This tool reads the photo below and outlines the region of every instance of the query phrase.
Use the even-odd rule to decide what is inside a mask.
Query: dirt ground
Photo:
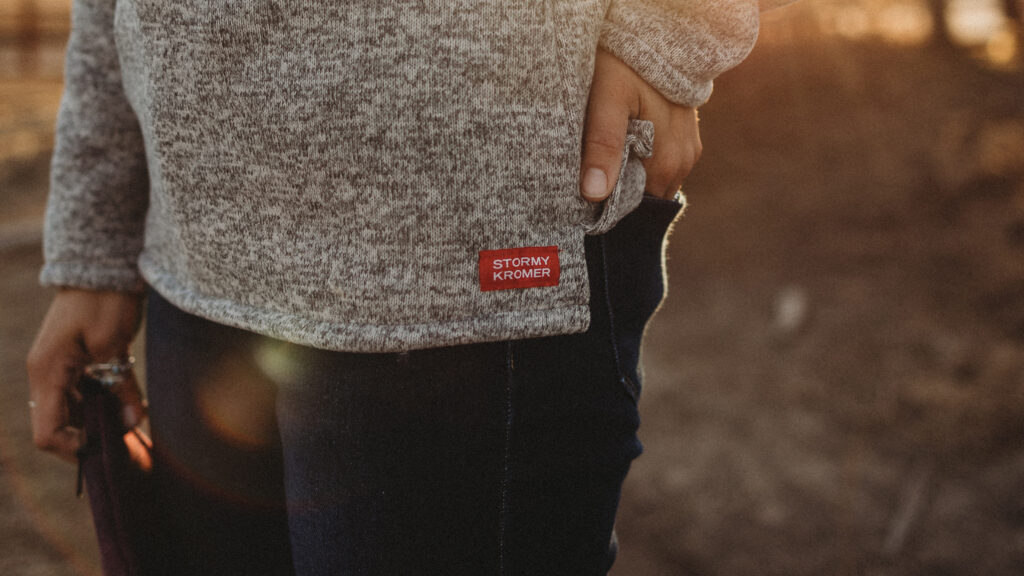
[[[614,575],[1014,575],[1024,573],[1024,72],[1014,67],[992,68],[962,51],[820,38],[810,43],[773,41],[771,31],[748,61],[719,80],[713,100],[701,113],[706,156],[687,184],[690,208],[675,228],[669,250],[670,296],[647,333],[641,433],[646,449],[627,481],[618,527],[622,551]],[[85,501],[74,500],[74,469],[32,451],[28,429],[23,359],[50,295],[34,285],[41,255],[35,226],[46,185],[46,147],[0,177],[0,271],[0,573],[13,576],[98,574]],[[53,86],[23,85],[44,116],[55,106]]]
[[[761,50],[739,70],[723,79],[702,117],[707,156],[689,184],[691,208],[675,230],[669,256],[672,293],[649,332],[643,436],[648,449],[629,480],[620,526],[631,574],[1024,574],[1024,75],[987,71],[962,54],[822,42],[813,56],[797,46]]]

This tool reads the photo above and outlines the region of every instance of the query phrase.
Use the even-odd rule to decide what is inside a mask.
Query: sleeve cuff
[[[699,107],[709,100],[713,87],[712,80],[699,81],[686,76],[676,69],[661,56],[635,35],[611,22],[604,21],[599,46],[626,63],[667,99],[677,104],[690,107]]]
[[[634,2],[613,2],[602,24],[598,45],[624,62],[667,99],[677,104],[692,107],[703,105],[710,97],[715,77],[740,63],[751,51],[757,38],[759,26],[759,14],[757,0],[737,0],[682,6],[661,0],[638,0]]]
[[[64,287],[103,291],[144,292],[145,283],[137,268],[107,267],[99,267],[82,263],[47,263],[40,272],[39,281],[43,287]]]

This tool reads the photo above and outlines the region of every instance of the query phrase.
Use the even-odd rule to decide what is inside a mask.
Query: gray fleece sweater
[[[655,138],[650,122],[632,121],[617,188],[610,199],[595,207],[578,196],[583,116],[598,45],[617,55],[672,101],[697,107],[709,97],[713,77],[741,61],[755,43],[759,13],[757,0],[168,0],[74,0],[45,231],[42,285],[138,291],[146,282],[173,303],[192,314],[297,343],[336,350],[389,351],[576,332],[588,328],[588,290],[583,235],[605,232],[641,201],[644,176],[639,160],[650,153]]]

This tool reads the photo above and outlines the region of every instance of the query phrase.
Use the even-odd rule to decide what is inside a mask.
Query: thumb
[[[593,203],[606,199],[613,189],[619,173],[629,120],[629,108],[618,100],[614,91],[607,89],[596,76],[590,95],[585,122],[580,179],[582,196]]]
[[[640,96],[639,87],[643,82],[627,65],[607,51],[599,49],[596,54],[594,72],[584,125],[582,157],[580,178],[582,196],[593,202],[604,200],[614,188],[619,172],[630,118],[638,116],[640,109]]]

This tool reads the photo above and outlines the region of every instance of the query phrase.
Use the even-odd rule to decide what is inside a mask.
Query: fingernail
[[[582,192],[585,198],[589,200],[601,200],[607,195],[607,178],[603,170],[596,168],[589,168],[584,175],[582,185]]]
[[[129,428],[133,428],[137,426],[141,419],[138,410],[133,406],[125,406],[123,410],[123,417],[124,425]]]

